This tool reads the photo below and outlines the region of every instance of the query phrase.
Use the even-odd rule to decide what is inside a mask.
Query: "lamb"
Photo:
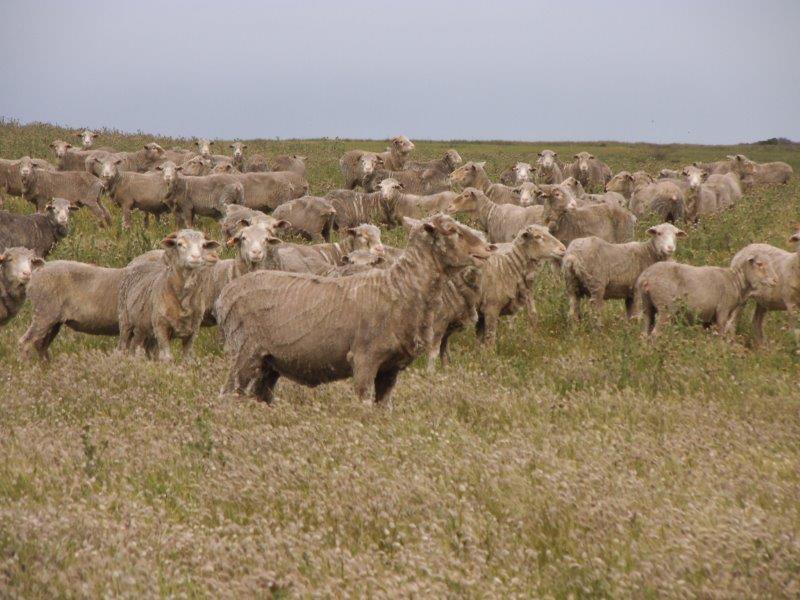
[[[67,235],[69,222],[69,212],[79,209],[64,198],[54,198],[45,207],[45,213],[37,213],[29,215],[14,214],[4,211],[0,212],[0,248],[22,246],[35,251],[38,256],[44,258],[50,253],[57,243]]]
[[[545,202],[543,219],[552,234],[563,243],[568,245],[574,239],[594,235],[609,242],[627,242],[633,239],[636,217],[625,208],[609,204],[597,204],[585,206],[578,206],[577,202],[562,189],[554,186],[541,192]]]
[[[548,184],[553,185],[561,183],[564,179],[562,168],[558,161],[556,152],[546,149],[538,153],[536,164],[535,182],[539,184]]]
[[[212,175],[193,177],[184,177],[180,175],[180,167],[176,167],[174,163],[168,162],[160,167],[169,190],[165,200],[174,212],[177,225],[181,227],[192,226],[196,215],[206,216],[217,219],[221,218],[225,213],[225,204],[242,204],[244,200],[244,186],[231,175]],[[174,181],[168,179],[171,173],[175,173]]]
[[[291,172],[295,173],[301,177],[306,179],[306,163],[307,157],[302,155],[295,154],[293,155],[277,155],[270,161],[269,170],[273,172]]]
[[[634,313],[635,283],[640,274],[649,266],[660,261],[671,260],[677,245],[677,238],[686,236],[685,232],[667,222],[648,228],[647,233],[651,236],[647,241],[616,244],[607,242],[595,236],[576,239],[569,244],[562,262],[562,271],[570,304],[569,313],[574,321],[580,321],[580,299],[590,296],[598,320],[602,312],[604,299],[624,299],[626,308],[626,318],[630,319]]]
[[[3,206],[5,194],[16,196],[22,196],[24,192],[24,188],[22,179],[19,168],[21,160],[10,160],[0,158],[0,209]],[[29,159],[35,167],[47,171],[56,171],[56,167],[47,161],[40,159]]]
[[[534,324],[536,320],[536,311],[531,289],[536,271],[543,260],[559,260],[564,256],[565,246],[549,233],[545,227],[538,225],[528,225],[517,234],[511,244],[492,255],[483,268],[477,312],[476,332],[479,340],[485,347],[494,347],[500,315],[514,315],[520,307],[524,307],[530,323]]]
[[[162,167],[157,167],[164,173],[140,173],[120,171],[119,167],[123,159],[112,156],[101,163],[100,171],[100,179],[112,200],[123,210],[122,226],[127,230],[131,228],[131,216],[133,208],[143,211],[145,215],[145,227],[149,227],[149,220],[151,213],[159,222],[161,214],[169,212],[171,208],[166,199],[174,187],[177,177],[177,168],[174,163],[168,162]]]
[[[684,193],[679,184],[671,179],[663,179],[658,181],[634,187],[629,204],[631,212],[640,218],[652,213],[657,215],[661,220],[674,223],[683,218],[685,213]]]
[[[337,212],[331,202],[325,198],[310,196],[304,196],[297,199],[292,200],[277,207],[272,214],[275,219],[287,221],[291,224],[291,229],[296,233],[314,241],[330,242],[330,234],[333,227]]]
[[[363,185],[365,177],[378,168],[384,168],[388,170],[400,170],[404,169],[408,156],[414,148],[414,144],[405,136],[399,136],[392,138],[390,147],[383,153],[377,153],[359,150],[351,150],[345,153],[339,161],[340,169],[344,178],[346,189],[353,189],[359,185]]]
[[[331,266],[338,266],[342,264],[345,256],[355,251],[367,251],[376,256],[385,256],[387,252],[381,241],[380,228],[366,223],[341,231],[342,237],[341,242],[309,245],[286,243],[276,247],[277,262],[279,270],[290,272],[322,274],[328,272]]]
[[[410,217],[419,219],[432,214],[445,211],[457,194],[447,191],[423,196],[405,193],[403,186],[396,180],[390,178],[382,181],[380,185],[381,195],[386,204],[392,221],[397,224],[402,223],[402,217]]]
[[[757,287],[751,295],[756,305],[752,323],[755,347],[764,343],[763,324],[767,311],[786,310],[794,324],[795,341],[800,342],[800,323],[798,319],[800,313],[800,245],[794,253],[766,244],[750,244],[738,252],[731,261],[731,267],[740,269],[754,257],[769,264],[776,271],[777,285],[766,287]],[[790,243],[800,243],[800,225],[789,239]]]
[[[300,274],[260,271],[236,279],[224,289],[217,303],[217,312],[228,350],[233,356],[232,366],[222,393],[248,394],[270,403],[279,377],[284,376],[309,387],[353,376],[357,396],[364,401],[373,395],[375,404],[387,402],[397,377],[429,343],[433,318],[441,303],[442,288],[446,280],[465,268],[485,261],[493,250],[489,245],[462,229],[449,217],[438,214],[411,232],[406,250],[388,269],[372,269],[364,273],[335,279]]]
[[[20,340],[21,355],[27,359],[32,358],[34,349],[41,360],[48,361],[50,346],[63,325],[81,333],[110,336],[119,334],[117,310],[118,291],[125,269],[108,268],[72,261],[51,261],[34,273],[28,288],[28,295],[32,308],[32,319],[30,325]]]
[[[610,168],[604,163],[587,152],[581,152],[573,156],[574,162],[567,165],[564,171],[564,176],[574,176],[588,191],[597,190],[604,190],[606,184],[611,178],[612,174]]]
[[[659,262],[650,266],[641,274],[636,283],[636,305],[642,309],[642,336],[658,336],[670,321],[673,315],[681,309],[688,309],[690,321],[698,320],[706,326],[715,324],[720,335],[733,335],[738,314],[753,289],[775,286],[777,277],[774,269],[769,263],[752,256],[737,267],[694,266],[672,262]]]
[[[448,175],[454,171],[464,160],[456,150],[451,148],[445,152],[442,158],[428,161],[408,161],[405,165],[405,170],[428,171]]]
[[[182,341],[184,359],[191,354],[193,343],[206,312],[204,289],[201,284],[204,270],[208,270],[219,259],[216,252],[219,242],[207,239],[203,233],[189,229],[183,229],[164,238],[161,243],[165,247],[164,262],[144,262],[127,268],[119,285],[118,310],[120,337],[118,348],[121,352],[141,354],[146,351],[152,355],[157,351],[157,358],[162,361],[172,361],[170,341],[176,338]]]
[[[383,224],[390,226],[394,225],[394,218],[387,203],[384,199],[381,192],[372,192],[368,193],[351,190],[335,190],[326,194],[325,199],[331,203],[336,212],[335,221],[336,228],[340,230],[364,223]]]
[[[784,162],[756,163],[740,153],[734,156],[734,169],[739,173],[743,180],[750,179],[753,183],[762,184],[787,184],[793,173],[792,167],[788,164]]]
[[[448,208],[448,212],[452,213],[461,212],[475,213],[479,223],[487,232],[489,241],[493,243],[508,242],[514,239],[518,232],[528,225],[533,224],[543,224],[543,206],[535,206],[522,207],[509,204],[497,204],[493,202],[480,190],[473,188],[467,188],[453,200]]]
[[[500,183],[509,187],[515,187],[527,182],[533,182],[533,168],[529,163],[523,162],[517,162],[504,171],[500,176]]]
[[[0,327],[4,325],[18,313],[25,301],[27,288],[33,272],[44,265],[44,260],[31,249],[24,247],[6,247],[0,254]],[[0,246],[4,246],[1,241]]]
[[[241,226],[257,225],[263,229],[273,237],[278,237],[278,232],[289,230],[291,225],[288,221],[280,220],[271,215],[268,215],[260,211],[256,211],[237,204],[225,204],[225,215],[220,222],[220,227],[225,239],[232,238]]]
[[[492,184],[485,171],[485,162],[476,162],[470,161],[457,169],[451,174],[450,178],[452,185],[456,185],[462,188],[475,188],[481,191],[491,200],[497,204],[510,204],[521,205],[520,190],[517,188],[511,188],[502,184]]]

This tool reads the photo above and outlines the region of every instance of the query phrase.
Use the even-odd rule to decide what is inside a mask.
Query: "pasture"
[[[570,324],[561,276],[545,266],[535,286],[539,320],[533,330],[522,315],[502,321],[496,352],[478,349],[472,330],[453,336],[451,367],[428,375],[422,358],[400,376],[390,410],[358,403],[350,381],[309,389],[281,380],[273,406],[218,397],[228,364],[214,328],[202,329],[192,363],[165,365],[114,356],[115,339],[81,335],[65,329],[53,343],[51,365],[20,361],[16,346],[30,319],[28,307],[0,331],[0,597],[339,597],[771,597],[800,595],[800,353],[785,312],[769,314],[764,348],[751,350],[748,306],[733,344],[699,327],[678,324],[656,340],[641,341],[638,323],[625,322],[621,302],[608,302],[600,323]],[[800,171],[797,149],[787,146],[718,147],[607,143],[430,142],[415,140],[417,159],[436,158],[452,146],[467,160],[483,160],[492,179],[516,159],[532,161],[539,150],[551,147],[564,159],[585,148],[617,170],[675,168],[741,151],[755,161],[784,160]],[[727,265],[737,250],[756,240],[785,248],[800,214],[800,183],[796,175],[787,186],[755,187],[735,208],[690,228],[677,247],[676,260],[693,264]],[[106,200],[115,222],[105,230],[84,209],[75,215],[70,234],[50,256],[118,267],[156,245],[174,227],[171,216],[145,230],[138,212],[130,233],[121,229],[120,211]],[[383,151],[387,142],[248,140],[248,152],[307,154],[311,193],[320,194],[341,185],[337,159],[351,147]],[[47,144],[72,132],[55,126],[0,124],[0,157],[52,157]],[[150,141],[187,147],[190,141],[106,132],[97,143],[131,151]],[[402,247],[405,234],[400,229],[384,232],[384,241]],[[32,212],[29,203],[12,197],[5,206],[16,212]],[[219,240],[217,224],[204,218],[197,227]],[[653,221],[637,225],[637,240]],[[227,141],[214,151],[228,154]]]

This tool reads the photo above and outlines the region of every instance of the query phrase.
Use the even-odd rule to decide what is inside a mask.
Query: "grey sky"
[[[478,139],[675,141],[721,143],[785,136],[800,140],[800,0],[744,2],[539,0],[524,2],[382,0],[288,1],[66,1],[50,2],[3,0],[0,10],[0,82],[0,116],[75,125],[106,126],[183,136],[238,137],[385,137],[399,133],[427,139]]]

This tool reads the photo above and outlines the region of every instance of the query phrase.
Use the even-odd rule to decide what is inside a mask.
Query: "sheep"
[[[454,171],[464,160],[456,150],[451,148],[445,152],[442,158],[428,161],[408,161],[405,165],[405,169],[425,172],[429,171],[448,175]]]
[[[390,178],[382,181],[380,185],[380,193],[388,208],[388,212],[392,221],[397,224],[401,223],[403,217],[411,217],[417,219],[439,212],[445,211],[457,194],[451,191],[447,191],[423,196],[405,193],[403,186],[397,180]]]
[[[363,184],[364,190],[368,192],[378,191],[381,181],[392,178],[400,182],[408,193],[427,195],[445,191],[450,189],[450,178],[448,174],[434,169],[429,169],[424,171],[416,170],[403,170],[395,171],[378,168],[364,177]]]
[[[34,250],[24,247],[6,247],[0,254],[0,327],[4,325],[17,314],[25,301],[27,288],[33,273],[44,266],[44,261]],[[2,241],[0,241],[0,247],[4,247]]]
[[[244,151],[248,145],[237,141],[229,144],[229,148],[233,151],[232,162],[234,168],[241,172],[245,172],[246,171],[244,155]]]
[[[52,250],[58,242],[68,234],[69,218],[69,212],[79,208],[64,198],[54,198],[45,207],[45,214],[37,213],[29,215],[14,214],[4,211],[0,212],[0,248],[16,246],[24,246],[36,252],[38,256],[45,258]]]
[[[427,355],[427,370],[432,373],[435,369],[437,355],[443,368],[447,367],[450,361],[449,352],[449,339],[452,334],[464,328],[468,325],[476,323],[478,319],[477,306],[480,298],[482,271],[475,267],[467,267],[463,271],[448,279],[443,288],[441,307],[435,312],[432,328],[432,334]]]
[[[740,177],[735,171],[723,174],[710,174],[705,182],[716,189],[718,199],[718,203],[721,208],[729,208],[742,199],[742,185]]]
[[[197,155],[189,159],[179,165],[181,169],[182,174],[186,176],[201,176],[210,174],[213,167],[213,162],[208,158]]]
[[[149,220],[151,213],[159,222],[161,214],[169,212],[171,208],[166,199],[170,195],[177,179],[177,168],[171,161],[157,168],[164,173],[147,173],[125,172],[118,169],[123,159],[113,156],[103,161],[100,170],[100,178],[109,196],[123,211],[122,227],[127,230],[131,228],[131,216],[133,208],[143,211],[145,215],[145,227],[149,227]]]
[[[512,241],[519,231],[529,224],[543,224],[543,206],[522,207],[509,204],[497,204],[493,202],[480,190],[473,188],[467,188],[453,200],[448,208],[448,212],[452,213],[461,212],[474,213],[479,223],[487,232],[489,241],[493,243],[507,242]]]
[[[501,173],[500,178],[500,183],[509,187],[515,187],[527,182],[533,182],[533,166],[525,162],[517,162]]]
[[[562,262],[562,271],[569,300],[569,314],[575,322],[580,320],[580,299],[590,296],[597,319],[601,315],[604,299],[624,299],[626,308],[626,318],[630,319],[634,313],[635,283],[640,274],[649,266],[660,261],[671,260],[676,248],[678,237],[685,237],[686,233],[668,222],[647,229],[650,238],[646,241],[617,244],[607,242],[595,236],[575,239],[569,244]]]
[[[616,192],[621,194],[625,199],[630,200],[635,190],[646,185],[654,183],[654,179],[649,174],[644,171],[638,171],[631,173],[628,171],[620,171],[609,180],[605,187],[605,192]]]
[[[497,204],[508,204],[521,205],[520,188],[512,188],[502,184],[492,184],[485,171],[485,162],[477,162],[469,161],[454,171],[450,177],[451,184],[459,186],[463,189],[466,188],[475,188],[481,191],[491,200]]]
[[[199,155],[212,161],[214,166],[221,164],[233,163],[233,158],[225,155],[213,154],[211,151],[211,147],[215,142],[205,138],[200,138],[195,141],[195,145],[197,146]]]
[[[750,294],[756,305],[752,323],[755,347],[760,346],[764,341],[763,324],[767,311],[786,310],[794,324],[795,341],[800,342],[800,323],[798,319],[800,313],[800,245],[794,253],[766,244],[750,244],[738,252],[731,261],[731,267],[741,269],[745,263],[754,257],[770,264],[776,273],[777,279],[776,286],[758,287]],[[790,243],[800,243],[800,224],[789,239]]]
[[[669,179],[664,179],[651,183],[645,184],[635,187],[631,196],[629,206],[632,213],[640,218],[652,213],[657,215],[663,221],[676,222],[684,217],[685,209],[684,192],[676,181]]]
[[[343,277],[366,271],[373,268],[384,268],[390,264],[385,255],[375,254],[368,250],[357,250],[349,253],[342,257],[340,265],[331,265],[325,270],[316,274],[325,277]]]
[[[736,319],[752,290],[775,286],[777,274],[771,264],[752,255],[740,265],[733,267],[695,266],[672,262],[659,262],[650,266],[641,274],[636,283],[636,306],[641,308],[643,317],[642,324],[642,337],[659,335],[675,313],[683,308],[687,310],[690,321],[699,321],[706,326],[715,324],[720,335],[733,336]]]
[[[564,179],[564,174],[557,158],[557,153],[551,150],[546,149],[538,153],[538,157],[536,163],[535,182],[539,184],[548,184],[553,185],[561,183]]]
[[[291,224],[291,230],[313,241],[330,241],[330,235],[337,213],[332,203],[325,198],[310,196],[303,197],[292,200],[277,207],[272,214],[275,219],[287,221]]]
[[[41,360],[49,361],[49,347],[63,325],[78,332],[96,335],[113,336],[119,333],[117,310],[118,291],[125,269],[103,267],[72,261],[51,261],[34,273],[28,288],[28,295],[32,308],[32,321],[20,341],[21,355],[27,359],[32,358],[34,349]]]
[[[405,252],[388,269],[376,269],[343,278],[322,278],[312,275],[263,271],[248,274],[227,285],[217,302],[217,312],[228,350],[234,359],[222,393],[251,395],[267,403],[272,402],[274,388],[281,375],[310,387],[352,376],[356,394],[362,401],[372,397],[377,405],[388,401],[398,374],[428,347],[434,315],[441,304],[442,288],[446,280],[465,268],[485,261],[493,250],[488,244],[465,231],[446,215],[436,215],[412,231]]]
[[[180,174],[180,168],[169,161],[160,166],[166,184],[170,191],[164,199],[173,211],[178,227],[189,227],[193,226],[195,216],[199,215],[219,219],[225,214],[225,204],[242,204],[244,200],[244,186],[231,175],[212,175],[193,177],[185,177]]]
[[[113,153],[102,150],[75,150],[71,144],[62,140],[55,140],[48,146],[53,150],[57,160],[57,167],[59,171],[83,171],[87,170],[87,159],[91,157],[105,158]]]
[[[383,224],[390,226],[394,225],[394,219],[387,203],[384,199],[380,191],[368,193],[342,189],[329,192],[325,197],[332,205],[336,212],[335,219],[335,227],[340,230],[364,223]]]
[[[724,174],[733,171],[735,167],[733,162],[735,157],[729,155],[723,160],[706,163],[699,161],[694,161],[692,164],[694,167],[705,171],[709,174]]]
[[[541,192],[545,202],[544,208],[543,221],[553,235],[563,243],[568,245],[573,239],[594,235],[609,242],[627,242],[633,239],[636,217],[625,208],[610,204],[598,204],[579,206],[573,197],[559,187],[554,186]]]
[[[288,230],[292,227],[288,221],[276,219],[274,216],[250,209],[244,206],[236,204],[225,204],[225,214],[220,221],[220,227],[223,235],[226,240],[234,236],[241,226],[257,225],[263,229],[273,237],[277,237],[279,232]]]
[[[118,158],[122,158],[119,168],[124,171],[131,171],[143,173],[154,168],[154,167],[168,159],[166,151],[158,144],[154,142],[150,142],[137,151],[131,152],[118,152],[110,155]],[[86,160],[86,170],[95,175],[99,166],[96,162],[91,161],[92,156],[90,153]],[[178,162],[184,162],[185,158]]]
[[[306,179],[306,163],[307,157],[302,155],[295,154],[293,155],[277,155],[270,161],[269,170],[273,172],[292,172]]]
[[[512,242],[491,256],[483,267],[477,311],[476,333],[480,342],[487,347],[495,347],[496,334],[500,316],[514,314],[523,306],[530,323],[534,325],[536,318],[536,311],[531,289],[535,273],[542,261],[547,260],[559,261],[563,257],[565,250],[564,245],[549,233],[545,227],[538,225],[528,225],[518,232]]]
[[[390,147],[383,153],[377,153],[359,150],[351,150],[346,152],[339,161],[340,169],[344,178],[346,189],[353,189],[359,185],[363,187],[365,177],[378,168],[384,168],[388,170],[403,170],[409,154],[414,149],[414,145],[405,135],[392,138]]]
[[[269,163],[264,155],[256,153],[246,159],[242,172],[266,172],[270,171]]]
[[[761,184],[770,184],[772,183],[785,184],[790,180],[793,173],[792,167],[788,164],[784,162],[756,163],[740,153],[733,157],[734,161],[734,169],[740,175],[743,180],[750,180],[754,183]]]
[[[626,198],[618,192],[612,191],[601,193],[588,194],[581,183],[571,175],[565,179],[558,185],[548,187],[558,187],[568,192],[575,201],[578,206],[585,206],[595,204],[609,204],[615,206],[627,206]],[[541,190],[549,188],[545,186],[540,186],[539,201],[543,201]]]
[[[119,287],[118,310],[120,336],[118,350],[125,353],[155,354],[160,361],[172,361],[170,342],[174,338],[181,339],[184,359],[191,355],[193,343],[206,312],[204,290],[201,284],[204,270],[209,270],[218,259],[217,252],[218,242],[207,239],[203,233],[190,229],[183,229],[165,237],[162,241],[165,251],[162,262],[145,262],[126,268]]]
[[[100,134],[88,129],[84,130],[75,134],[75,135],[82,140],[82,146],[84,150],[90,149],[93,145],[95,139],[100,136]]]
[[[568,177],[573,175],[588,191],[597,190],[604,190],[606,184],[611,178],[612,174],[610,168],[604,163],[587,152],[581,152],[573,155],[574,161],[565,167],[564,171],[564,175]]]
[[[342,264],[344,256],[355,251],[368,251],[376,256],[383,256],[387,255],[387,250],[382,243],[380,229],[374,225],[362,224],[341,231],[341,241],[337,243],[314,244],[310,245],[286,243],[276,247],[278,269],[289,272],[321,274],[327,272],[331,266],[338,266]]]
[[[10,160],[0,158],[0,209],[4,204],[4,200],[5,194],[16,196],[22,196],[24,192],[24,188],[22,179],[19,168],[20,164],[20,160]],[[48,171],[56,171],[56,167],[47,161],[40,159],[30,159],[33,165],[37,168]]]
[[[683,174],[688,185],[685,194],[686,219],[696,223],[700,218],[713,215],[721,211],[725,206],[721,200],[719,187],[706,183],[709,176],[707,172],[697,167],[688,166],[683,169]]]
[[[659,171],[659,179],[681,179],[682,175],[681,171],[677,170],[668,169],[664,168]]]
[[[309,185],[306,179],[294,172],[285,171],[283,172],[253,172],[243,173],[233,172],[227,175],[242,184],[244,189],[244,199],[242,203],[249,208],[266,212],[274,210],[280,205],[293,199],[299,198],[308,194]]]

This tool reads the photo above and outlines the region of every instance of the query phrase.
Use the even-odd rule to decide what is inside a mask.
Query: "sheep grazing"
[[[313,241],[330,241],[330,234],[333,227],[337,212],[332,203],[325,198],[310,196],[305,196],[300,198],[292,200],[277,207],[272,214],[275,219],[288,221],[293,232]]]
[[[404,169],[408,156],[414,148],[414,144],[405,136],[398,136],[391,139],[391,144],[385,153],[380,153],[358,150],[347,151],[340,159],[339,164],[345,183],[345,189],[353,189],[359,185],[367,189],[364,185],[366,177],[379,168],[391,171]]]
[[[527,182],[533,182],[533,167],[529,163],[523,162],[517,162],[501,173],[500,178],[500,183],[510,187],[515,187]]]
[[[677,238],[686,236],[685,232],[667,222],[647,229],[650,238],[646,241],[617,244],[607,242],[595,236],[576,239],[569,244],[562,262],[562,271],[569,300],[569,312],[574,321],[580,321],[580,299],[590,297],[598,320],[602,311],[604,299],[624,299],[626,308],[626,316],[629,320],[634,314],[635,283],[639,276],[647,267],[660,261],[671,260],[677,246]]]
[[[269,170],[273,172],[284,172],[286,171],[295,173],[301,177],[306,178],[306,165],[307,157],[302,155],[295,154],[293,155],[277,155],[270,161]]]
[[[170,194],[177,180],[177,168],[174,163],[168,162],[163,166],[157,167],[164,173],[140,173],[120,171],[119,166],[123,159],[113,156],[103,161],[100,167],[100,178],[111,199],[123,210],[122,224],[124,229],[130,229],[132,212],[135,208],[145,213],[145,227],[149,226],[149,220],[151,213],[159,222],[161,214],[171,211],[166,199]]]
[[[238,229],[243,226],[256,225],[262,228],[273,237],[277,237],[279,232],[289,230],[291,226],[289,222],[277,219],[273,215],[268,215],[260,211],[256,211],[237,204],[225,204],[225,216],[220,220],[220,227],[223,235],[226,240],[234,236]]]
[[[775,271],[777,280],[776,285],[756,288],[749,296],[754,299],[756,305],[752,323],[755,346],[763,344],[763,324],[767,311],[787,311],[794,322],[794,334],[796,342],[800,342],[800,323],[797,319],[800,315],[800,245],[794,253],[766,244],[750,244],[738,252],[731,261],[731,268],[742,269],[747,262],[754,258],[768,263]],[[795,232],[789,239],[790,243],[800,244],[800,226],[798,225]]]
[[[0,213],[0,248],[22,246],[35,251],[38,256],[45,258],[60,240],[68,235],[69,219],[69,212],[79,208],[63,198],[54,198],[45,207],[45,212],[28,215],[15,214],[4,211]]]
[[[281,375],[304,385],[312,386],[350,377],[354,379],[356,395],[363,401],[373,396],[375,403],[387,402],[400,371],[407,367],[427,346],[431,333],[431,324],[441,303],[442,288],[446,280],[465,268],[486,261],[493,249],[482,240],[470,234],[449,217],[438,215],[412,230],[406,251],[388,269],[372,269],[364,273],[335,279],[302,274],[261,271],[236,279],[224,289],[217,303],[217,314],[233,364],[222,392],[250,395],[266,402],[272,402],[274,388]]]
[[[716,325],[718,334],[732,336],[738,314],[752,291],[776,285],[777,275],[770,263],[752,256],[735,267],[694,266],[672,262],[659,262],[648,267],[640,276],[636,284],[636,305],[641,308],[643,319],[642,335],[658,336],[678,310],[686,309],[690,321],[699,321],[705,326]]]
[[[448,175],[454,171],[464,160],[456,150],[451,148],[445,152],[442,158],[428,161],[410,161],[406,162],[405,169],[419,171],[437,173]]]
[[[27,359],[32,358],[34,349],[41,360],[49,360],[49,348],[62,326],[87,334],[111,336],[119,334],[117,310],[118,291],[125,269],[106,268],[73,261],[52,261],[34,273],[28,288],[28,295],[32,308],[32,319],[30,325],[20,340],[21,355]]]
[[[22,196],[24,192],[24,187],[19,168],[21,160],[10,160],[0,158],[0,208],[3,207],[5,194],[16,196]],[[56,167],[47,161],[40,159],[29,159],[35,167],[48,171],[56,171]]]
[[[623,207],[605,203],[580,206],[562,187],[554,186],[542,191],[542,197],[545,201],[543,219],[552,234],[563,243],[568,245],[572,240],[593,235],[609,242],[627,242],[633,239],[636,217]]]
[[[587,152],[581,152],[573,155],[574,161],[565,167],[564,171],[564,175],[568,177],[571,176],[575,177],[587,190],[592,191],[596,190],[601,191],[605,189],[606,183],[610,180],[612,175],[609,167],[591,154]]]
[[[650,214],[655,214],[663,221],[676,222],[684,217],[685,211],[684,191],[678,183],[671,179],[663,179],[658,181],[634,187],[629,204],[630,209],[633,214],[640,218]]]
[[[757,163],[749,159],[744,155],[738,154],[733,157],[734,165],[733,169],[738,173],[743,180],[749,180],[757,184],[786,184],[790,180],[793,173],[792,167],[788,164],[783,162]]]
[[[381,181],[392,178],[400,182],[408,193],[426,195],[450,190],[450,177],[446,173],[436,170],[430,169],[422,171],[412,169],[395,171],[378,168],[364,178],[363,185],[365,191],[370,192],[378,191]]]
[[[6,247],[0,254],[0,326],[4,325],[17,314],[25,301],[27,288],[34,271],[44,266],[44,260],[37,255],[35,251],[25,247]],[[0,246],[3,246],[2,240]]]
[[[519,188],[512,188],[502,184],[495,184],[490,181],[485,171],[485,162],[477,162],[469,161],[454,171],[450,177],[451,184],[463,188],[475,188],[481,191],[491,200],[497,204],[508,204],[521,205],[521,196]]]
[[[252,209],[268,212],[273,210],[282,204],[296,198],[302,197],[308,194],[309,185],[305,178],[293,172],[287,171],[283,172],[251,172],[243,173],[233,172],[226,175],[241,183],[244,189],[244,205]]]
[[[196,215],[219,219],[225,215],[227,204],[242,204],[244,200],[244,187],[233,175],[212,175],[193,177],[183,177],[180,173],[181,169],[169,161],[158,167],[169,191],[164,200],[174,212],[177,225],[181,227],[192,226]]]
[[[453,213],[462,212],[473,213],[482,227],[486,230],[490,242],[495,243],[512,241],[519,231],[531,224],[543,224],[543,206],[530,206],[524,207],[507,204],[497,204],[492,201],[480,190],[473,188],[468,188],[452,200],[447,212]]]
[[[100,221],[102,226],[108,226],[111,222],[111,217],[107,210],[100,201],[100,196],[103,190],[103,184],[99,179],[89,173],[83,172],[56,172],[43,170],[37,167],[29,157],[23,157],[19,162],[19,171],[23,185],[23,197],[36,206],[38,212],[43,212],[53,197],[64,198],[76,205],[88,207],[91,211]]]
[[[393,216],[380,191],[368,193],[342,189],[329,192],[325,197],[332,205],[336,212],[335,221],[336,228],[340,230],[364,223],[394,225]]]
[[[162,262],[143,262],[127,268],[119,285],[118,311],[120,338],[118,347],[120,351],[140,355],[145,352],[163,361],[173,360],[169,342],[174,338],[181,339],[184,357],[191,354],[193,342],[206,312],[204,289],[201,284],[204,270],[211,268],[218,259],[216,251],[219,246],[218,242],[207,239],[203,233],[189,229],[183,229],[166,237],[161,241],[165,249]]]
[[[440,212],[445,211],[456,196],[455,192],[447,191],[423,196],[406,193],[403,186],[396,180],[389,178],[380,183],[380,193],[385,202],[392,220],[397,224],[402,223],[402,217],[409,217],[419,219]]]
[[[338,266],[342,264],[345,256],[355,251],[366,251],[376,256],[385,256],[387,252],[381,240],[381,233],[379,228],[370,224],[362,224],[357,226],[341,230],[341,242],[309,245],[286,243],[276,247],[278,269],[287,272],[322,274],[327,273],[332,266]]]
[[[561,166],[558,161],[556,152],[546,149],[538,153],[538,157],[536,163],[535,182],[539,184],[548,184],[553,185],[561,183],[564,179],[564,174]]]
[[[476,326],[476,332],[479,339],[485,346],[491,347],[495,345],[497,328],[500,316],[516,314],[520,307],[524,308],[531,324],[535,323],[536,311],[532,291],[534,276],[541,262],[545,260],[560,260],[565,251],[564,245],[549,233],[546,228],[539,225],[528,225],[517,234],[511,244],[492,255],[482,269],[481,291],[477,307],[478,319]]]

